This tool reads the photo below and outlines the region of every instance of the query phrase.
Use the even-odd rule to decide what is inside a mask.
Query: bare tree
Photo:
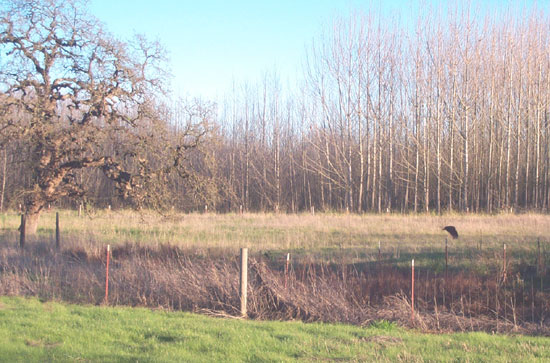
[[[162,182],[170,171],[181,166],[189,149],[195,147],[206,129],[191,123],[177,135],[171,132],[171,127],[158,111],[162,106],[158,98],[164,91],[164,51],[158,43],[151,43],[141,36],[130,42],[120,42],[106,32],[95,18],[87,13],[84,1],[38,0],[29,1],[15,0],[2,7],[0,17],[0,51],[4,54],[0,70],[3,98],[2,103],[1,136],[5,139],[16,140],[28,149],[27,169],[32,173],[30,185],[22,191],[26,220],[26,233],[35,234],[40,213],[47,204],[66,196],[80,199],[87,189],[78,179],[78,171],[93,168],[101,169],[106,177],[114,181],[120,195],[138,206],[154,202],[155,183]],[[182,177],[186,176],[185,170],[180,169]]]

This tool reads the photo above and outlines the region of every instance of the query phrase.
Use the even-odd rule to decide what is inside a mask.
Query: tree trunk
[[[534,189],[535,193],[534,198],[534,208],[537,209],[539,208],[540,178],[540,168],[539,170],[540,162],[540,152],[541,146],[540,142],[541,138],[541,110],[540,91],[541,68],[539,65],[538,88],[537,93],[536,116],[536,130],[535,159],[535,182]]]
[[[3,170],[2,177],[2,185],[0,199],[0,212],[4,212],[4,201],[5,189],[6,181],[7,161],[7,146],[4,150]]]
[[[520,201],[519,197],[520,171],[520,161],[521,139],[521,113],[522,109],[521,104],[521,100],[522,96],[521,87],[519,88],[517,99],[516,124],[516,166],[514,182],[514,209],[518,210]],[[521,73],[519,79],[519,83],[521,86],[522,78],[521,80]]]
[[[424,170],[424,211],[429,214],[429,200],[430,182],[429,173],[430,175],[429,140],[428,140],[430,133],[429,120],[427,113],[424,117],[424,127],[423,148]]]
[[[512,71],[511,60],[509,66],[509,89],[507,117],[507,125],[506,129],[507,131],[506,154],[505,184],[505,207],[507,210],[510,206],[510,189],[511,157],[511,136],[512,132],[511,127],[512,109],[513,91],[513,75]]]
[[[391,212],[393,207],[392,203],[394,196],[393,173],[394,175],[393,166],[393,151],[394,147],[393,142],[394,133],[393,118],[393,86],[390,93],[389,112],[389,174],[388,187],[387,208],[387,212]]]
[[[38,223],[40,215],[40,211],[36,212],[26,212],[25,215],[25,226],[24,224],[25,231],[25,235],[28,236],[32,236],[36,235],[38,227]],[[20,226],[20,230],[21,228],[23,226]]]
[[[454,133],[456,110],[456,94],[455,81],[453,78],[452,99],[452,114],[450,120],[450,127],[449,125],[450,132],[449,141],[450,145],[449,168],[449,195],[448,208],[449,212],[453,212],[453,202],[454,164]]]
[[[494,101],[492,100],[490,101],[489,122],[489,150],[487,167],[486,169],[488,173],[487,178],[486,202],[487,204],[486,209],[488,213],[492,213],[493,209],[493,198],[492,191],[494,180],[493,161],[493,141],[497,135],[493,135],[494,122]],[[494,85],[495,79],[494,74],[491,79],[491,94],[494,94]]]

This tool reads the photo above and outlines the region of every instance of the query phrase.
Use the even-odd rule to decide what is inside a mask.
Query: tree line
[[[175,152],[183,140],[188,142],[179,172],[167,172],[148,180],[147,194],[154,192],[163,196],[153,199],[141,198],[146,206],[155,205],[183,210],[296,212],[303,211],[400,212],[489,212],[531,210],[548,211],[550,203],[550,20],[545,12],[536,9],[480,16],[469,11],[468,7],[459,7],[445,12],[424,13],[412,26],[375,13],[359,14],[335,20],[330,28],[310,45],[304,61],[304,78],[292,87],[284,86],[275,72],[265,74],[259,82],[240,85],[217,103],[161,97],[154,102],[155,115],[142,114],[150,122],[130,139],[113,135],[124,135],[125,127],[110,128],[110,136],[95,141],[99,149],[114,152],[119,142],[126,140],[135,146],[118,165],[127,165],[129,171],[157,170],[174,159],[159,160],[160,150],[142,143],[138,133],[155,134],[151,129],[162,130],[162,142],[173,146],[167,152]],[[33,184],[33,171],[28,165],[30,149],[20,140],[12,138],[3,142],[0,172],[2,176],[1,207],[16,207]],[[87,192],[61,196],[58,202],[67,204],[85,201],[91,205],[129,205],[116,187],[117,180],[103,169],[85,165],[72,176]],[[144,184],[144,175],[133,184]]]
[[[241,203],[246,209],[296,211],[311,210],[346,210],[356,212],[438,212],[449,211],[496,212],[504,210],[548,210],[550,199],[550,127],[549,123],[550,69],[549,19],[545,13],[534,11],[513,15],[501,15],[479,19],[464,9],[456,9],[444,15],[433,15],[419,18],[413,29],[402,28],[394,22],[367,14],[336,21],[330,31],[309,49],[305,70],[305,81],[299,92],[284,96],[276,76],[268,75],[257,85],[245,87],[222,108],[220,135],[221,143],[215,152],[221,174],[234,199],[223,199],[221,204],[230,209]]]

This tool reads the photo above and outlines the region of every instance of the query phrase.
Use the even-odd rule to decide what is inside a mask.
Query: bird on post
[[[457,231],[455,227],[453,226],[446,226],[441,230],[444,230],[448,232],[452,237],[453,239],[457,239],[459,236]]]

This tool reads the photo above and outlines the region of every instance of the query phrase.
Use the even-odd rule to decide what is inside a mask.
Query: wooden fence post
[[[21,215],[20,235],[20,248],[24,248],[25,242],[25,230],[26,228],[25,223],[26,225],[25,215],[23,212]]]
[[[414,321],[414,299],[415,301],[414,294],[415,287],[414,268],[414,259],[412,259],[411,268],[412,273],[411,278],[411,320]]]
[[[107,251],[106,270],[106,275],[105,294],[105,298],[104,300],[105,304],[108,304],[108,297],[109,279],[109,265],[110,249],[110,245],[107,245]]]
[[[445,279],[447,284],[448,272],[448,240],[449,239],[445,238]]]
[[[537,267],[539,275],[540,273],[541,275],[543,271],[541,250],[540,243],[540,238],[537,239],[538,259],[537,257],[538,266]]]
[[[246,318],[247,314],[247,268],[248,252],[248,248],[241,248],[241,260],[240,283],[240,298],[241,316]]]
[[[503,247],[503,282],[506,281],[507,273],[507,264],[506,259],[507,261],[506,252],[506,245],[504,242]]]
[[[378,248],[378,264],[380,264],[381,260],[381,242],[379,239]]]
[[[285,270],[285,276],[284,285],[285,289],[287,288],[288,274],[289,267],[290,253],[287,253],[286,259]]]
[[[59,212],[56,212],[56,235],[55,233],[56,239],[56,249],[60,250],[60,227]]]

